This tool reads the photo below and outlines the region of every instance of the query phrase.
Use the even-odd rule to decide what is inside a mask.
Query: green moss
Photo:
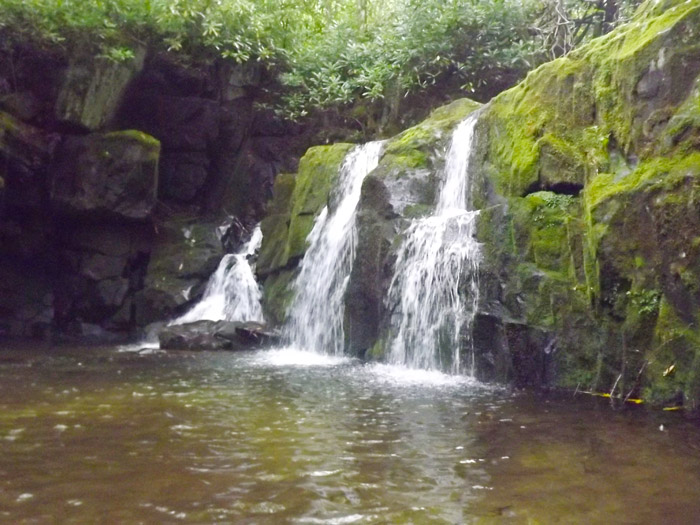
[[[588,206],[594,208],[604,201],[621,194],[636,191],[647,185],[648,190],[666,187],[670,188],[689,177],[700,177],[700,153],[695,152],[683,157],[663,157],[651,159],[642,163],[633,171],[628,174],[618,175],[611,173],[603,173],[596,176],[585,189],[584,194]]]
[[[288,308],[294,297],[293,283],[296,276],[296,271],[292,270],[284,270],[270,276],[264,281],[263,290],[263,303],[266,319],[269,324],[278,326],[284,323],[287,315]]]
[[[347,153],[354,146],[350,144],[340,143],[326,146],[318,146],[310,148],[300,160],[297,178],[292,197],[292,206],[291,215],[295,216],[304,214],[313,215],[317,214],[327,202],[328,195],[338,175],[340,166]]]
[[[678,72],[683,69],[684,57],[700,52],[700,8],[695,2],[685,2],[655,18],[645,15],[563,58],[544,65],[529,74],[524,82],[496,97],[489,106],[484,117],[489,136],[490,176],[500,194],[512,196],[522,195],[536,183],[583,182],[590,176],[607,171],[609,160],[608,149],[615,146],[607,141],[612,136],[626,154],[636,147],[639,158],[653,155],[651,144],[668,118],[672,118],[673,128],[668,131],[667,150],[675,148],[674,139],[687,149],[689,144],[698,144],[697,133],[692,140],[687,138],[688,129],[696,129],[697,103],[689,102],[679,110],[680,116],[674,120],[676,100],[672,91],[648,103],[638,97],[637,85],[649,67],[666,68],[669,76],[679,77]],[[651,103],[657,109],[656,113],[648,111]]]
[[[265,276],[273,271],[284,267],[287,263],[287,248],[292,202],[292,197],[296,181],[296,176],[288,174],[279,174],[275,180],[272,199],[267,206],[268,215],[262,220],[261,227],[263,235],[263,241],[260,249],[256,268],[259,275]]]
[[[406,207],[403,212],[403,217],[410,219],[424,217],[432,213],[433,206],[425,204],[414,204]]]
[[[662,300],[659,309],[658,320],[656,325],[654,346],[647,356],[649,363],[643,395],[646,400],[654,404],[667,404],[678,399],[679,394],[683,394],[685,404],[690,408],[698,408],[700,401],[700,327],[689,324],[680,319],[669,302]]]
[[[154,137],[148,134],[138,130],[121,130],[119,131],[115,131],[104,134],[105,139],[120,139],[134,141],[157,152],[160,152],[160,142]]]
[[[445,135],[452,128],[474,111],[479,108],[480,104],[469,99],[460,99],[434,110],[428,118],[419,124],[403,132],[388,142],[385,151],[386,155],[393,156],[399,164],[404,164],[408,167],[425,166],[425,155],[431,154],[438,140]]]
[[[400,170],[424,168],[428,166],[428,155],[424,152],[420,150],[407,148],[399,153],[397,153],[397,148],[393,148],[392,152],[387,152],[383,157],[383,163],[388,164],[397,168]]]

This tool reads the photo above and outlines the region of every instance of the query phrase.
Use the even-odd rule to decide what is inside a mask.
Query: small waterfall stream
[[[469,175],[469,164],[477,116],[473,114],[455,129],[446,156],[442,183],[435,212],[430,216],[414,220],[405,233],[406,237],[399,251],[387,299],[388,310],[392,312],[392,338],[389,349],[389,363],[416,368],[447,371],[453,373],[473,373],[473,357],[470,363],[462,363],[460,352],[462,334],[470,334],[478,296],[477,270],[480,252],[479,245],[474,238],[477,211],[469,211],[471,191],[471,179]],[[467,297],[468,305],[462,298]]]
[[[254,274],[254,270],[249,263],[248,257],[256,253],[262,243],[262,233],[259,225],[254,229],[248,242],[243,245],[238,253],[225,255],[222,259],[217,269],[210,279],[201,300],[189,311],[170,324],[181,324],[204,320],[220,321],[218,320],[264,322],[261,304],[261,293]]]
[[[343,324],[344,310],[343,299],[354,258],[356,241],[355,217],[363,180],[378,165],[383,142],[371,142],[351,149],[341,165],[338,181],[330,199],[336,203],[331,209],[326,205],[317,218],[308,239],[309,246],[300,265],[300,271],[294,286],[296,294],[284,332],[284,339],[292,346],[317,352],[338,355],[343,353],[344,337]]]

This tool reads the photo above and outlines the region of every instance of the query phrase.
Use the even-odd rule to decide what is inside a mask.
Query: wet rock
[[[217,224],[185,222],[174,219],[158,225],[143,288],[135,297],[137,325],[144,326],[155,321],[172,318],[182,309],[200,296],[209,277],[216,269],[224,253],[217,232]]]
[[[389,140],[386,145],[378,166],[364,181],[357,216],[358,239],[355,259],[346,292],[345,307],[346,346],[351,353],[375,359],[383,359],[387,342],[390,317],[385,300],[393,274],[393,266],[400,243],[400,234],[408,224],[409,219],[430,213],[433,208],[439,179],[436,175],[441,167],[438,152],[444,148],[451,129],[480,105],[475,102],[464,99],[434,111],[429,119]]]
[[[78,137],[70,137],[60,146],[53,169],[53,177],[50,196],[53,209],[61,214],[76,215],[89,213],[93,216],[120,219],[142,220],[149,217],[156,202],[157,182],[157,170],[160,147],[158,141],[143,133],[136,131],[124,131]]]
[[[279,339],[277,335],[266,330],[264,326],[256,323],[240,323],[224,321],[198,321],[200,322],[169,326],[162,329],[158,335],[161,349],[170,350],[224,350],[237,351],[253,349],[271,345],[277,343]]]

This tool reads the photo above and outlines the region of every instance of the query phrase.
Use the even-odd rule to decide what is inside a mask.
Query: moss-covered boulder
[[[481,350],[484,375],[506,380],[518,375],[515,356],[523,351],[501,336],[513,322],[546,335],[538,345],[529,346],[530,360],[550,367],[540,378],[565,387],[607,392],[621,398],[639,396],[657,403],[682,401],[695,408],[700,400],[698,328],[700,309],[700,256],[697,252],[700,211],[697,192],[700,178],[700,3],[669,0],[644,4],[632,22],[531,73],[522,84],[498,96],[485,108],[478,126],[477,172],[479,180],[476,202],[482,211],[478,230],[484,253],[480,322],[494,333],[492,344],[498,351]],[[492,359],[495,355],[509,362],[499,364]]]
[[[158,181],[158,163],[160,144],[155,138],[138,131],[120,131],[103,134],[93,134],[82,137],[68,137],[58,150],[52,170],[51,203],[54,210],[67,215],[86,214],[109,216],[124,219],[147,219],[155,206]]]

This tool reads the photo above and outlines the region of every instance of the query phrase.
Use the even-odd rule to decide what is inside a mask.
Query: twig
[[[650,362],[647,358],[642,365],[632,385],[632,387],[622,402],[627,402],[630,398],[632,394],[637,387],[644,371]]]

